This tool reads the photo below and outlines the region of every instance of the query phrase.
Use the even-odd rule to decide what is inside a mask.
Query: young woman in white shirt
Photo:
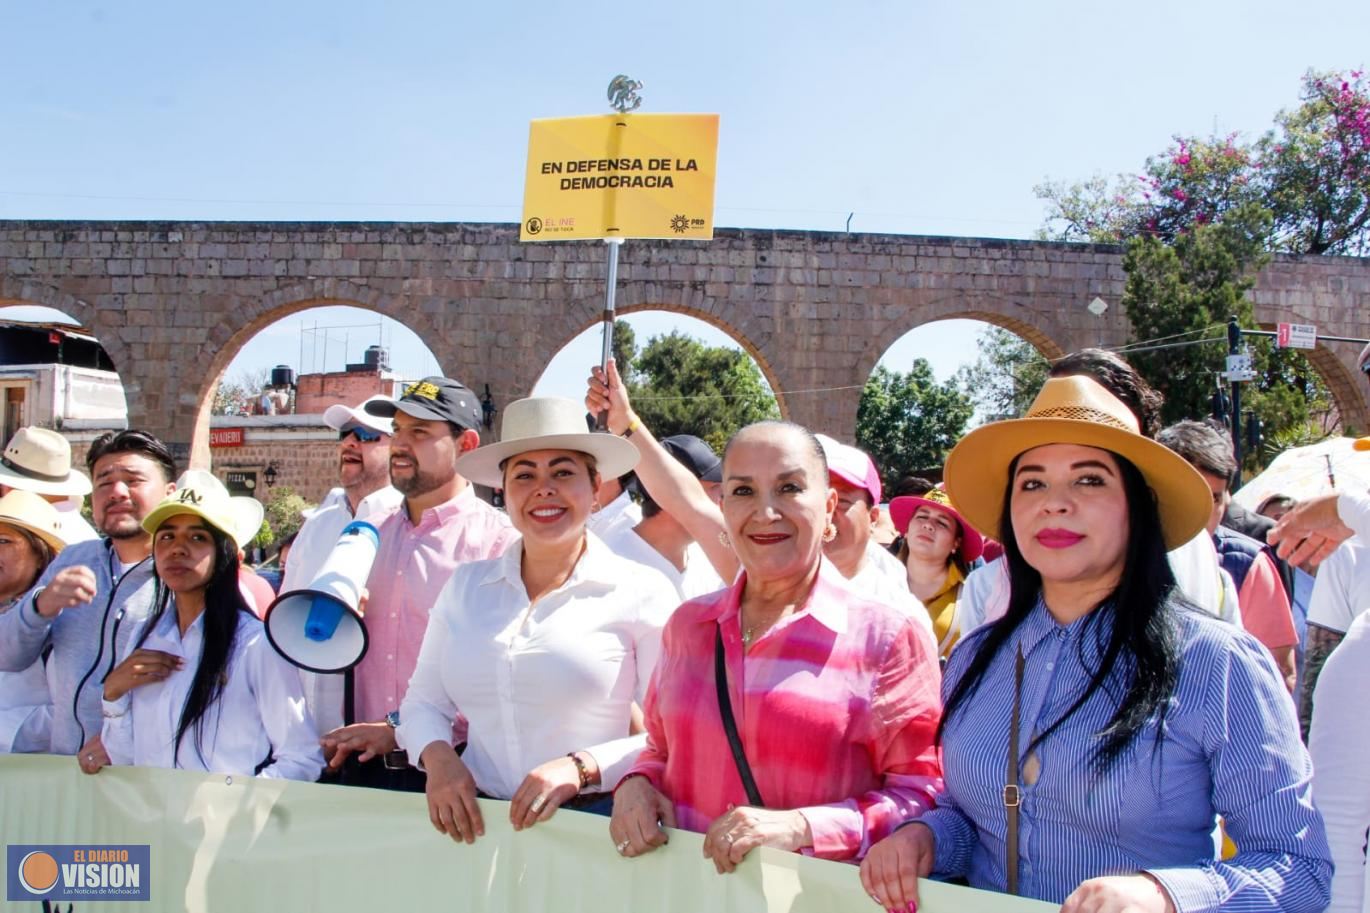
[[[609,793],[643,748],[646,735],[630,735],[633,705],[642,701],[660,649],[661,628],[678,601],[674,587],[660,573],[617,556],[586,529],[601,477],[617,477],[634,468],[637,450],[620,436],[585,433],[584,410],[570,400],[536,397],[506,406],[500,441],[461,456],[457,471],[472,482],[503,489],[510,520],[523,537],[499,558],[459,566],[433,608],[416,668],[400,710],[397,741],[426,770],[429,819],[437,830],[469,844],[484,832],[477,796],[510,800],[509,819],[517,830],[547,819],[563,804],[587,809]],[[463,756],[453,748],[463,721],[469,725]]]
[[[317,780],[323,761],[315,728],[306,710],[298,672],[271,648],[261,623],[246,603],[238,584],[239,556],[235,505],[221,483],[209,473],[193,471],[181,476],[177,490],[149,513],[142,524],[152,535],[157,588],[153,613],[129,653],[104,681],[103,751],[80,756],[81,769],[93,774],[106,764],[128,764],[309,781]]]

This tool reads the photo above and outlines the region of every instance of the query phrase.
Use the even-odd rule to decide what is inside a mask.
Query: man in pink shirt
[[[397,747],[394,734],[400,706],[417,662],[431,607],[459,563],[496,557],[517,537],[506,515],[477,498],[472,485],[455,471],[456,457],[479,446],[480,408],[478,398],[460,382],[442,377],[429,377],[408,387],[398,401],[372,400],[365,405],[369,413],[394,419],[389,462],[391,484],[405,497],[400,509],[376,520],[381,544],[368,580],[365,619],[369,640],[368,651],[355,669],[355,695],[349,718],[359,721],[329,732],[321,741],[332,770],[342,769],[342,783],[423,792],[424,776]]]

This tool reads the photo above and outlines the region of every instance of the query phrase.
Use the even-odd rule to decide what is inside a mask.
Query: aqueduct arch
[[[234,358],[255,335],[283,318],[317,307],[350,306],[385,315],[408,327],[429,345],[443,370],[448,371],[453,356],[440,350],[441,332],[428,314],[398,307],[404,300],[380,296],[376,290],[346,282],[313,279],[283,287],[265,298],[239,302],[226,302],[219,311],[221,320],[210,328],[202,357],[207,359],[205,370],[193,395],[195,406],[191,436],[191,462],[197,465],[208,465],[210,417],[214,392]]]
[[[251,328],[319,303],[348,303],[387,314],[414,328],[447,371],[476,388],[489,382],[500,404],[529,391],[553,351],[598,318],[603,294],[603,249],[598,243],[518,244],[517,226],[504,224],[370,223],[203,223],[2,221],[0,225],[0,299],[44,304],[71,314],[98,335],[126,382],[131,423],[157,433],[188,457],[199,432],[207,393]],[[949,317],[972,317],[1010,328],[1049,354],[1125,342],[1129,329],[1118,305],[1125,278],[1119,249],[1103,245],[790,231],[720,230],[712,242],[629,242],[621,253],[619,299],[627,309],[671,309],[707,320],[737,339],[759,363],[790,418],[850,439],[860,391],[885,346],[916,325]],[[1259,275],[1251,295],[1258,323],[1309,322],[1328,335],[1370,338],[1370,259],[1278,256]],[[1353,428],[1370,430],[1370,386],[1356,374],[1357,344],[1329,343],[1310,354]],[[1085,307],[1096,296],[1114,306],[1098,317]],[[830,395],[785,397],[800,390],[828,390]]]
[[[766,352],[754,341],[714,311],[687,306],[652,302],[615,305],[616,315],[622,316],[645,312],[667,312],[698,319],[726,335],[751,357],[772,389],[782,418],[789,418],[787,401],[778,387],[777,376]],[[602,292],[594,306],[578,301],[576,307],[569,309],[565,319],[544,328],[544,338],[539,344],[547,352],[556,353],[587,330],[602,324],[602,305],[603,297]],[[623,298],[622,289],[618,297]]]

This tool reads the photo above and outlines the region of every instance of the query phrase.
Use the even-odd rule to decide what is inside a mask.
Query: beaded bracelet
[[[590,773],[586,765],[579,757],[577,752],[572,752],[567,755],[573,762],[577,769],[579,777],[579,789],[582,791],[591,785],[591,778]]]

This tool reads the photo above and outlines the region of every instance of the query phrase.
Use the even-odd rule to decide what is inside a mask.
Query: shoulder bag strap
[[[1007,894],[1018,895],[1019,845],[1019,811],[1021,796],[1018,782],[1019,736],[1021,709],[1021,694],[1024,669],[1024,657],[1019,645],[1015,662],[1015,686],[1011,717],[1007,763],[1006,785],[1003,790],[1003,799],[1007,818],[1006,841],[1006,860]]]
[[[720,713],[732,754],[750,804],[755,807],[764,808],[765,804],[757,787],[737,729],[728,690],[724,649],[720,624],[716,627],[715,648],[715,681]]]

